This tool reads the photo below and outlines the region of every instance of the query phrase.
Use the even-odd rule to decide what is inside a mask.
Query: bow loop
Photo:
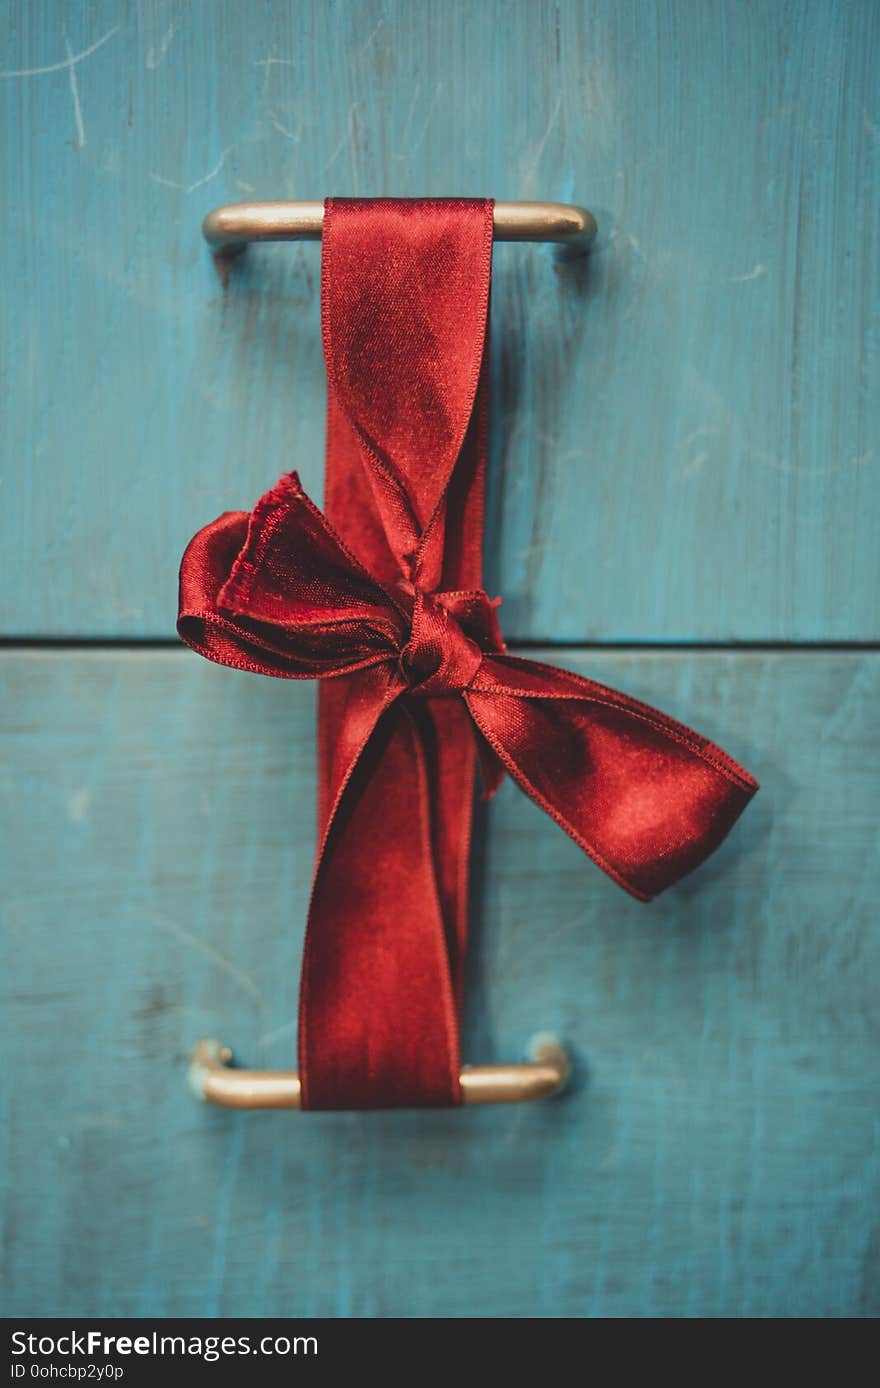
[[[253,659],[269,664],[268,673],[308,678],[342,674],[397,658],[408,632],[406,613],[386,589],[366,572],[301,488],[297,473],[290,473],[260,500],[249,517],[233,512],[197,534],[182,560],[180,635],[199,652],[228,665],[241,663],[231,657],[230,639],[245,649]]]
[[[276,486],[259,501],[252,515],[245,544],[217,598],[219,608],[234,614],[294,630],[313,627],[343,626],[353,640],[368,639],[372,630],[393,644],[402,630],[401,615],[386,590],[367,573],[305,493],[295,472],[282,477]]]

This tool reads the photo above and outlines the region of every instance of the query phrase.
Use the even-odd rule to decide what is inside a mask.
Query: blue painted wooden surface
[[[491,581],[504,595],[508,635],[540,639],[866,639],[878,636],[878,361],[880,149],[880,9],[870,0],[802,5],[591,0],[525,3],[404,0],[243,5],[234,0],[13,4],[0,28],[0,239],[4,260],[0,630],[8,634],[161,635],[173,632],[176,566],[185,540],[210,515],[250,503],[286,466],[297,465],[310,489],[320,489],[323,415],[318,309],[319,247],[263,249],[225,297],[199,241],[199,219],[213,204],[253,197],[444,193],[583,200],[597,212],[602,234],[586,275],[555,271],[549,250],[500,248],[493,306],[497,350]]]
[[[533,1030],[558,1029],[578,1062],[574,1090],[558,1103],[467,1112],[352,1115],[238,1114],[200,1108],[184,1086],[185,1058],[194,1036],[219,1033],[247,1062],[289,1065],[312,842],[313,689],[212,668],[183,651],[135,652],[7,653],[0,661],[5,728],[0,810],[5,828],[3,1008],[3,1279],[6,1314],[560,1316],[853,1316],[880,1312],[880,1203],[876,781],[880,655],[718,653],[574,655],[566,663],[688,717],[748,763],[765,787],[713,862],[648,908],[626,897],[509,783],[490,810],[476,850],[475,943],[465,1048],[471,1060],[514,1059]]]
[[[487,550],[508,636],[560,642],[876,641],[880,547],[876,546],[880,9],[873,4],[603,0],[271,4],[11,1],[0,20],[0,300],[4,393],[0,419],[0,635],[25,641],[0,657],[0,864],[3,929],[2,1301],[8,1314],[144,1314],[845,1316],[880,1312],[876,802],[878,654],[867,652],[548,652],[548,656],[652,701],[718,739],[763,781],[762,793],[713,863],[649,909],[627,899],[509,785],[492,808],[475,845],[475,946],[465,1045],[471,1060],[512,1059],[533,1030],[556,1028],[574,1048],[579,1072],[571,1095],[556,1105],[466,1113],[299,1117],[203,1111],[184,1089],[185,1057],[198,1034],[221,1034],[248,1063],[292,1064],[300,946],[313,844],[312,693],[218,670],[179,650],[40,651],[27,637],[146,637],[173,633],[179,552],[205,518],[250,502],[289,465],[320,493],[324,389],[318,323],[318,246],[262,248],[223,291],[197,234],[202,213],[219,202],[284,195],[453,193],[584,200],[599,216],[601,239],[587,266],[560,268],[545,248],[498,247],[494,287],[495,399]]]

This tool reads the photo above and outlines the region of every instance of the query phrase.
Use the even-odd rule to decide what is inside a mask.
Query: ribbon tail
[[[460,699],[440,697],[408,701],[408,712],[416,725],[424,758],[431,816],[431,841],[436,888],[445,929],[446,948],[457,1016],[462,1014],[466,960],[470,848],[472,828],[477,740],[467,711]]]
[[[458,1021],[444,913],[434,856],[428,761],[419,728],[392,686],[386,701],[376,700],[355,734],[346,704],[348,684],[363,689],[366,671],[353,678],[330,682],[321,689],[320,733],[323,762],[333,762],[322,781],[320,799],[324,831],[317,862],[304,951],[300,1000],[299,1063],[305,1109],[448,1106],[460,1103]],[[349,739],[348,749],[340,751],[340,737]]]
[[[718,847],[758,788],[752,777],[716,745],[654,709],[606,687],[540,663],[506,656],[488,658],[464,697],[475,723],[518,785],[559,824],[602,869],[634,897],[648,901],[698,866]]]

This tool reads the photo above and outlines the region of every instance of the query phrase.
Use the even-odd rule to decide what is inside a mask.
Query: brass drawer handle
[[[295,241],[321,239],[324,209],[323,202],[264,201],[233,204],[217,207],[207,214],[201,227],[207,242],[224,257],[233,257],[244,251],[249,242]],[[494,239],[500,241],[535,242],[551,242],[579,253],[587,251],[596,234],[596,220],[586,208],[571,204],[536,202],[499,202],[494,205]]]
[[[210,1104],[237,1109],[300,1109],[301,1089],[298,1073],[293,1071],[249,1070],[232,1068],[232,1051],[215,1040],[203,1039],[196,1043],[190,1064],[189,1084],[196,1097]],[[556,1096],[564,1089],[570,1074],[570,1063],[565,1048],[549,1034],[539,1034],[529,1044],[527,1062],[518,1064],[465,1067],[460,1076],[464,1105],[524,1102]]]

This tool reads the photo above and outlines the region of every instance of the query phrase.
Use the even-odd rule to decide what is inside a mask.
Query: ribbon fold
[[[347,1108],[455,1104],[460,1098],[458,1035],[466,938],[467,870],[475,757],[489,796],[506,773],[631,895],[647,901],[704,860],[718,846],[758,787],[752,777],[716,745],[648,706],[568,671],[508,654],[480,573],[492,204],[488,201],[328,201],[325,208],[322,307],[329,383],[326,517],[305,495],[295,472],[284,477],[248,513],[227,513],[195,535],[182,560],[179,632],[189,646],[213,661],[267,675],[322,680],[319,726],[319,841],[303,964],[299,1049],[304,1108]]]

